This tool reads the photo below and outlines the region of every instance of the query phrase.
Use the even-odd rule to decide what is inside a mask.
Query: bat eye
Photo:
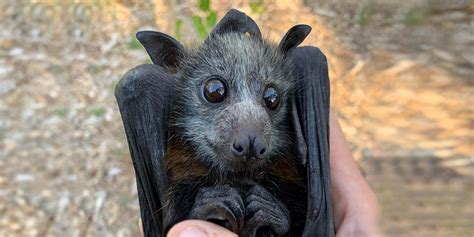
[[[270,86],[269,86],[264,90],[263,97],[264,101],[268,109],[272,110],[276,110],[278,107],[280,103],[280,99],[277,91],[274,87]]]
[[[217,103],[221,102],[225,99],[226,93],[226,89],[225,85],[222,80],[215,78],[208,80],[205,84],[203,90],[203,94],[206,100],[212,103]]]

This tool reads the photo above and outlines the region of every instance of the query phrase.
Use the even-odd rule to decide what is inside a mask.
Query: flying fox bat
[[[127,72],[116,86],[115,94],[121,114],[136,175],[141,215],[145,236],[164,236],[174,224],[187,219],[199,219],[214,222],[242,236],[334,236],[334,231],[330,187],[328,130],[329,110],[329,82],[326,58],[317,47],[298,47],[312,30],[308,25],[296,25],[289,30],[278,45],[263,40],[257,24],[243,13],[232,9],[222,19],[202,44],[191,48],[185,47],[172,37],[163,33],[150,31],[137,32],[137,36],[154,63],[136,67]]]

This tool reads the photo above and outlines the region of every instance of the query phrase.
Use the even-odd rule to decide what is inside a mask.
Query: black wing
[[[132,69],[126,73],[116,86],[115,94],[122,117],[136,176],[142,223],[145,236],[164,236],[164,218],[166,214],[163,209],[165,193],[168,188],[168,177],[163,158],[167,148],[168,134],[168,114],[170,103],[176,87],[177,79],[175,72],[185,52],[180,43],[170,36],[159,32],[147,31],[137,32],[137,38],[143,44],[154,64],[142,65]]]
[[[166,173],[162,159],[166,150],[167,144],[167,114],[170,95],[173,95],[175,79],[160,66],[148,64],[139,66],[127,72],[116,86],[115,94],[121,114],[132,158],[136,176],[142,223],[145,236],[161,236],[163,231],[163,218],[162,207],[164,203],[163,195],[168,185]]]
[[[307,36],[311,32],[311,27],[304,25],[296,25],[287,32],[281,41],[279,47],[285,55],[287,59],[292,61],[297,78],[295,95],[292,101],[292,119],[296,136],[297,153],[299,160],[306,170],[308,193],[306,222],[305,227],[303,232],[303,236],[335,236],[333,219],[330,184],[329,149],[329,86],[328,67],[326,57],[318,48],[312,47],[297,47]]]
[[[329,83],[327,63],[325,55],[317,48],[313,47],[299,47],[293,49],[288,52],[288,58],[293,61],[298,78],[297,83],[297,92],[294,98],[292,112],[295,130],[297,137],[298,155],[302,164],[306,166],[307,173],[308,197],[308,201],[306,221],[303,236],[334,236],[335,233],[334,228],[330,185],[329,150]]]

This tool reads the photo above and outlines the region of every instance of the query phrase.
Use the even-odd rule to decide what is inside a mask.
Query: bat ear
[[[298,46],[300,44],[301,44],[311,31],[311,27],[307,25],[301,24],[303,25],[296,25],[289,29],[289,30],[285,35],[281,41],[279,45],[279,47],[285,54],[291,49]]]
[[[185,52],[183,47],[177,40],[170,36],[166,34],[160,32],[150,31],[141,31],[137,32],[136,36],[139,42],[143,45],[150,57],[154,64],[161,66],[165,68],[169,68],[176,69]]]
[[[227,33],[234,32],[242,33],[243,34],[248,33],[254,37],[261,38],[261,33],[255,21],[248,16],[246,14],[235,9],[230,9],[226,14],[219,22],[210,34],[210,36]]]

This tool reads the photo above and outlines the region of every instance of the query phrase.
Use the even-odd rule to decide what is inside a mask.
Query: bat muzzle
[[[256,129],[242,129],[238,134],[233,140],[230,145],[230,149],[233,156],[237,159],[247,161],[260,161],[264,160],[265,156],[267,153],[267,144],[263,141],[262,136]]]

